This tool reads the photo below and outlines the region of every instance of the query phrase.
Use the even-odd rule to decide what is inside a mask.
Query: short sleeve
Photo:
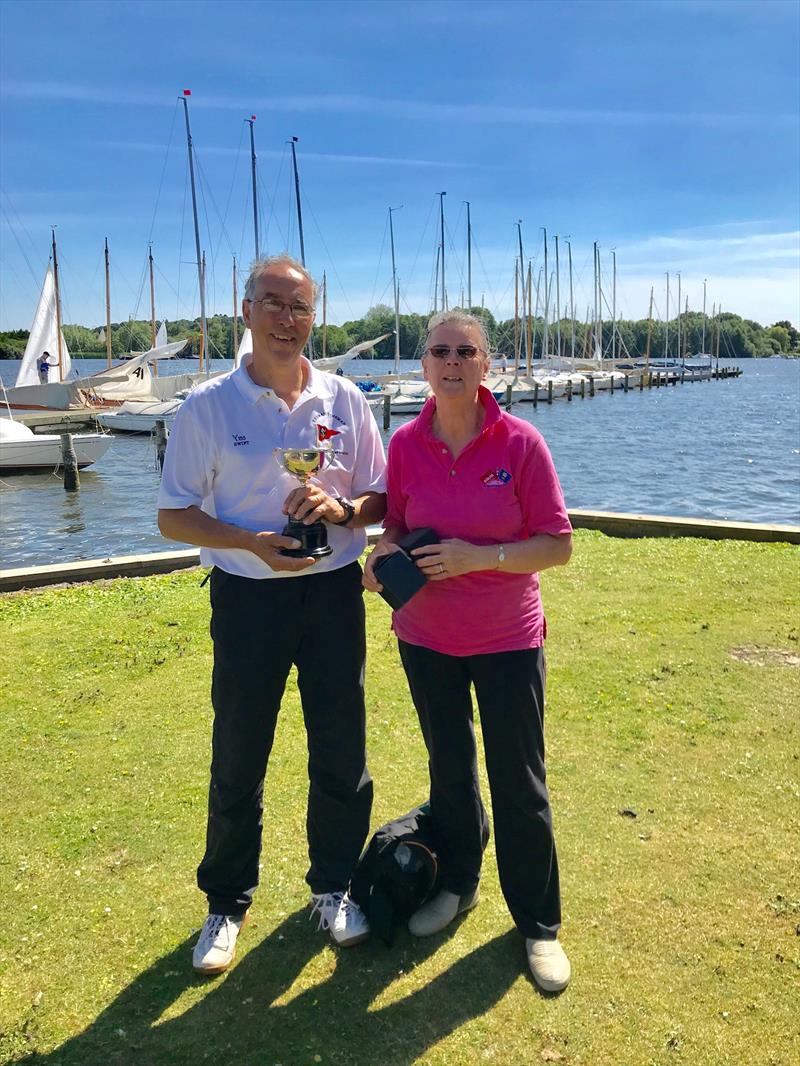
[[[573,532],[560,484],[550,452],[544,440],[540,437],[529,442],[523,462],[518,488],[525,523],[529,537],[542,533],[556,536]]]
[[[407,532],[406,515],[407,496],[403,489],[402,468],[402,458],[403,444],[401,434],[396,434],[389,442],[386,478],[387,490],[387,510],[383,523],[385,529],[398,529],[402,532]]]
[[[187,399],[181,406],[169,435],[157,504],[159,509],[184,509],[191,506],[200,506],[211,491],[213,462],[209,449],[210,434],[203,431],[193,405]]]
[[[386,461],[383,445],[376,422],[363,395],[359,391],[357,399],[360,409],[360,425],[356,441],[356,454],[352,474],[352,494],[357,497],[369,492],[382,493],[386,491],[385,475]]]

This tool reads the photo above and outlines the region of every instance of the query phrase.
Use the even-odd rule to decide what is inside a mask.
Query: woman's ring
[[[445,572],[445,568],[443,563],[440,563],[440,567],[439,571],[440,573],[444,573]]]

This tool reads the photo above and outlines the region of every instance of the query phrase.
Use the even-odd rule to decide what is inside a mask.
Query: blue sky
[[[470,200],[474,232],[473,297],[503,318],[512,312],[517,218],[535,276],[542,262],[542,227],[572,239],[578,315],[591,303],[591,244],[599,241],[610,293],[611,249],[617,249],[619,314],[644,318],[651,284],[663,315],[665,272],[679,272],[691,307],[701,308],[703,279],[708,278],[708,301],[768,324],[782,317],[800,321],[800,116],[800,6],[792,0],[515,3],[399,2],[194,3],[4,0],[0,7],[0,328],[28,328],[46,264],[52,223],[57,226],[66,320],[99,325],[105,318],[101,246],[110,239],[113,320],[149,315],[144,278],[148,241],[153,243],[159,318],[193,317],[198,312],[181,90],[191,87],[190,114],[200,173],[201,240],[208,254],[209,310],[230,312],[232,254],[245,266],[253,256],[247,116],[255,112],[263,249],[298,251],[286,139],[297,135],[308,264],[314,275],[329,274],[331,320],[342,321],[392,297],[386,209],[403,205],[394,217],[403,311],[430,309],[439,191],[445,190],[448,301],[458,303],[466,281],[464,200]],[[563,255],[562,305],[568,289]]]

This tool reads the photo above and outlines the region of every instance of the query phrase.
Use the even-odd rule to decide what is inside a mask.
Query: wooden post
[[[629,375],[626,371],[624,374],[623,390],[626,394],[629,390]]]
[[[685,382],[685,369],[681,368],[681,375],[680,379],[682,384],[686,383]]]
[[[585,399],[585,392],[586,378],[583,376],[581,376],[580,383],[580,393],[581,399]]]
[[[548,390],[547,403],[552,405],[553,397],[553,383],[552,378],[548,380]]]
[[[595,388],[594,377],[591,373],[588,375],[589,385],[589,393],[590,397],[594,397],[595,393]]]
[[[573,379],[569,378],[566,384],[566,398],[568,402],[572,402],[572,380]]]
[[[609,387],[610,395],[613,396],[615,391],[615,380],[613,372],[610,374]]]
[[[159,470],[163,471],[164,461],[168,438],[168,433],[165,423],[163,419],[156,419],[154,433],[155,437],[156,452]]]
[[[536,407],[538,403],[539,395],[539,384],[535,381],[534,383],[533,402],[534,407]]]
[[[383,429],[388,430],[390,425],[391,411],[391,396],[387,393],[383,398]]]
[[[513,386],[511,382],[506,387],[506,391],[505,406],[507,411],[511,409],[512,404],[512,400]]]
[[[71,434],[67,433],[60,434],[62,458],[64,487],[65,491],[78,491],[80,486],[77,458],[74,448]]]
[[[644,390],[645,375],[645,371],[641,369],[639,380],[639,390],[642,391]]]

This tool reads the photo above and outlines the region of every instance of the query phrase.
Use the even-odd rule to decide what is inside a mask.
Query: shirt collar
[[[242,356],[239,366],[232,372],[232,378],[241,395],[252,404],[256,404],[265,397],[271,397],[275,395],[273,389],[255,384],[249,372],[248,367],[252,361],[252,353],[248,353]],[[314,368],[312,363],[304,357],[300,357],[307,370],[307,381],[298,401],[298,403],[315,396],[326,398],[332,394],[332,390],[328,375]]]
[[[484,408],[485,414],[484,422],[481,430],[481,434],[502,419],[503,412],[490,390],[481,384],[477,395]],[[416,421],[417,431],[426,437],[433,439],[432,423],[436,409],[436,398],[432,395],[426,401]]]

